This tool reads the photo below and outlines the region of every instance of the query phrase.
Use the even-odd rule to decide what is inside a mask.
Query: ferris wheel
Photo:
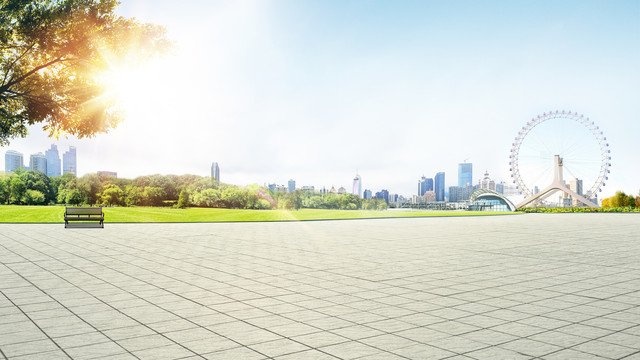
[[[527,198],[533,197],[539,189],[553,182],[554,170],[554,156],[559,157],[561,164],[568,173],[567,178],[574,182],[575,191],[580,193],[588,199],[597,199],[597,194],[606,183],[610,172],[611,160],[609,145],[603,133],[595,123],[583,115],[569,111],[556,111],[544,113],[533,118],[522,127],[512,144],[509,165],[513,182],[518,190]]]

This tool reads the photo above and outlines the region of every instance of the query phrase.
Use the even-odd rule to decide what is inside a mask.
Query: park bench
[[[77,221],[81,221],[85,222],[90,221],[99,221],[101,227],[104,228],[104,214],[101,207],[66,207],[64,216],[65,224],[65,228],[67,228],[70,222]]]

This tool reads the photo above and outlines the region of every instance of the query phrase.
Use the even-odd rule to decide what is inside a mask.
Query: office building
[[[74,146],[70,146],[68,151],[63,154],[63,174],[70,173],[71,173],[77,176],[78,175],[77,170],[77,164],[76,149]]]
[[[438,172],[435,177],[435,185],[436,201],[445,201],[445,173],[443,172]]]
[[[389,204],[389,191],[384,189],[379,192],[376,192],[375,197],[376,198],[385,200],[386,203]]]
[[[97,174],[100,175],[110,176],[116,178],[117,178],[117,172],[109,171],[98,171]]]
[[[432,178],[427,178],[423,175],[421,179],[418,182],[418,194],[420,197],[423,196],[426,191],[433,191],[434,189],[434,182]]]
[[[450,186],[449,189],[449,202],[460,202],[469,200],[470,195],[474,190],[474,186]]]
[[[294,192],[296,188],[295,181],[291,179],[288,182],[288,191],[289,193]]]
[[[459,163],[458,168],[458,187],[472,186],[473,184],[472,169],[472,163],[468,163],[464,162],[466,163]]]
[[[578,195],[583,196],[583,181],[580,179],[575,178],[577,179],[571,180],[570,180],[568,188],[578,194]],[[571,206],[575,206],[576,207],[580,206],[584,206],[583,204],[576,199],[572,199]]]
[[[211,168],[211,178],[215,180],[218,184],[220,181],[220,170],[219,166],[217,162],[213,162]]]
[[[356,174],[355,178],[353,180],[353,186],[352,193],[353,195],[357,195],[358,197],[362,197],[362,182],[361,178],[359,174]]]
[[[504,182],[499,182],[501,183],[496,184],[496,192],[498,192],[500,194],[504,194],[504,190],[505,184]]]
[[[315,192],[315,187],[313,186],[302,186],[301,190],[303,191],[314,192]]]
[[[61,175],[61,162],[58,150],[56,145],[52,144],[50,149],[45,151],[46,163],[46,175],[49,177],[56,177]]]
[[[29,166],[30,170],[39,171],[46,175],[47,171],[47,160],[44,154],[40,153],[36,153],[38,154],[32,154],[30,157],[30,164]]]
[[[363,198],[366,199],[371,199],[372,197],[372,191],[369,189],[365,189],[363,194]]]
[[[5,155],[5,172],[8,174],[16,170],[24,167],[23,154],[13,150],[8,150]]]
[[[346,193],[346,189],[345,188],[341,186],[337,191],[338,194],[344,194]]]
[[[584,195],[583,192],[583,182],[581,179],[577,179],[577,178],[573,180],[570,180],[568,188],[573,191],[579,195]]]
[[[275,193],[276,189],[276,184],[274,183],[272,184],[268,184],[268,188],[270,191],[274,191]]]
[[[496,186],[495,181],[489,178],[489,176],[488,172],[485,172],[484,177],[484,178],[479,181],[479,188],[482,189],[487,189],[491,190],[496,191]]]

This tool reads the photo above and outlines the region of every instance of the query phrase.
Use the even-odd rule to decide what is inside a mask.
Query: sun
[[[105,81],[107,90],[111,95],[115,97],[117,105],[129,116],[134,116],[143,113],[148,112],[161,94],[166,83],[162,82],[162,77],[159,73],[160,67],[156,62],[143,67],[131,68],[125,67],[112,69],[105,74]]]

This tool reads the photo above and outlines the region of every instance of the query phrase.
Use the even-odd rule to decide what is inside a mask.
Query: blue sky
[[[128,94],[129,116],[115,131],[89,140],[66,139],[58,142],[60,148],[77,145],[79,174],[101,170],[117,171],[123,178],[154,173],[207,174],[212,160],[220,163],[222,181],[237,184],[285,182],[292,177],[301,185],[349,187],[357,168],[365,188],[409,195],[415,194],[419,177],[445,171],[448,186],[457,184],[457,164],[465,159],[474,164],[474,182],[487,170],[494,179],[509,181],[508,158],[510,146],[519,129],[531,118],[548,110],[565,109],[583,113],[599,124],[611,144],[613,167],[604,196],[617,189],[636,194],[639,189],[638,144],[640,104],[640,1],[189,1],[125,0],[119,9],[121,15],[166,25],[177,46],[175,56],[157,61],[142,72],[136,91]],[[35,126],[28,138],[14,141],[9,147],[27,154],[47,149],[52,142]]]

